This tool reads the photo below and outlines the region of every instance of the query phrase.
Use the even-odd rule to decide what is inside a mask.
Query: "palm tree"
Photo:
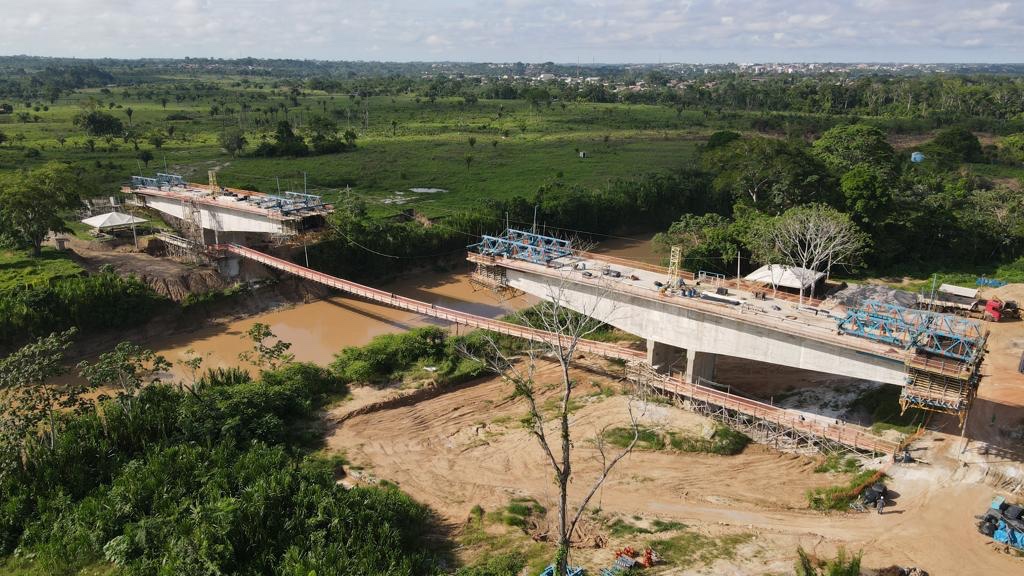
[[[124,111],[129,121],[129,128],[133,127],[132,126],[132,120],[134,111],[131,107],[127,107]]]

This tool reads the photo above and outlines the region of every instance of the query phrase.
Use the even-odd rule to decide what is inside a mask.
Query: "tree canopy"
[[[832,203],[834,199],[834,187],[826,167],[809,153],[800,143],[762,137],[755,137],[735,141],[727,145],[710,150],[703,155],[703,165],[706,170],[715,174],[714,185],[718,191],[731,194],[737,201],[748,203],[765,212],[775,214],[780,213],[791,207],[812,202]]]
[[[812,144],[813,154],[818,158],[836,174],[842,174],[859,164],[864,164],[884,173],[891,173],[895,167],[895,151],[887,141],[885,133],[875,127],[862,124],[849,124],[835,127],[827,131]]]
[[[75,171],[61,163],[52,162],[34,170],[12,174],[0,179],[0,228],[19,242],[32,248],[34,254],[38,256],[41,252],[42,242],[51,231],[61,231],[66,229],[61,215],[62,211],[76,207],[80,201],[83,183]]]

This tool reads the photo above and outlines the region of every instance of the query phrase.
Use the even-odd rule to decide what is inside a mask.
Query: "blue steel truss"
[[[905,348],[909,348],[913,344],[917,329],[917,318],[909,318],[902,313],[907,309],[876,301],[867,301],[861,307],[849,309],[846,316],[838,319],[838,328],[840,332]]]
[[[467,247],[481,254],[493,256],[503,256],[527,261],[540,264],[547,264],[556,259],[572,255],[571,241],[512,229],[507,229],[503,236],[496,237],[485,235],[481,237],[481,242]]]
[[[971,363],[983,353],[984,339],[979,323],[959,317],[906,308],[896,305],[870,300],[855,308],[851,308],[845,317],[837,319],[839,332],[902,347],[935,354]]]

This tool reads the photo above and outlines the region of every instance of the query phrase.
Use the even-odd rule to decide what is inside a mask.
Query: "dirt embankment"
[[[135,250],[132,244],[121,245],[114,247],[98,242],[86,242],[72,237],[67,244],[78,261],[90,272],[96,272],[107,265],[119,274],[135,276],[158,293],[176,301],[183,301],[190,295],[196,295],[227,288],[230,284],[213,268],[206,266],[191,266],[170,258],[153,256],[147,251],[149,239],[140,239],[140,250]]]
[[[815,460],[754,445],[735,457],[658,451],[636,451],[620,462],[591,505],[611,517],[677,520],[702,533],[741,532],[753,537],[743,556],[685,573],[759,574],[789,572],[798,545],[826,557],[841,547],[864,552],[864,566],[917,565],[934,574],[1014,573],[1024,569],[1024,559],[1013,558],[976,533],[973,516],[982,512],[994,493],[986,483],[969,481],[956,472],[959,462],[924,463],[890,469],[890,485],[897,493],[895,505],[885,514],[822,514],[806,509],[805,491],[810,488],[841,483],[844,477],[814,473]],[[512,399],[507,384],[495,378],[414,403],[398,402],[344,417],[358,406],[345,403],[334,408],[328,418],[337,422],[327,437],[328,450],[346,453],[361,481],[391,480],[415,498],[429,505],[453,525],[461,525],[476,504],[487,510],[501,509],[513,498],[535,498],[550,511],[555,508],[557,492],[550,478],[549,465],[536,442],[518,421],[527,413],[523,399]],[[590,373],[578,372],[580,407],[574,414],[574,469],[570,499],[575,502],[589,487],[600,467],[599,454],[591,440],[607,427],[628,425],[627,398],[599,394],[592,381],[607,387],[609,379]],[[633,405],[647,427],[699,431],[710,422],[671,405]],[[578,552],[590,566],[609,565],[613,558],[611,548]],[[558,380],[552,367],[541,368],[537,381],[549,384]],[[365,406],[382,398],[376,391],[361,402],[358,388],[354,405]],[[549,388],[541,399],[542,405],[555,390]],[[939,445],[954,443],[943,438]]]

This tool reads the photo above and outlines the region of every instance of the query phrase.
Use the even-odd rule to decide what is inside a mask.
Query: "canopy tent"
[[[747,275],[744,279],[770,285],[774,287],[782,287],[797,290],[803,289],[808,290],[825,276],[825,273],[803,268],[777,264],[767,264]]]
[[[102,214],[81,220],[81,222],[98,230],[110,230],[140,224],[148,221],[125,213],[115,212],[110,213]]]

